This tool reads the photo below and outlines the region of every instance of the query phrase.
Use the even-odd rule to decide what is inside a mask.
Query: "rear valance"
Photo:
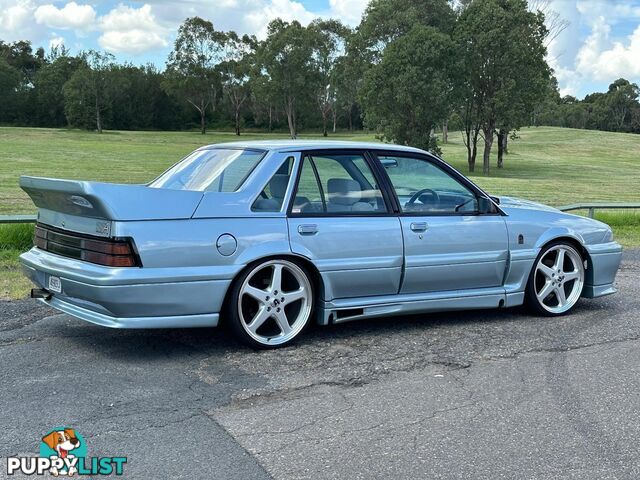
[[[186,219],[191,218],[204,193],[195,191],[155,188],[139,185],[130,185],[44,178],[38,177],[20,176],[20,187],[31,197],[36,207],[77,216],[122,221],[172,219]]]

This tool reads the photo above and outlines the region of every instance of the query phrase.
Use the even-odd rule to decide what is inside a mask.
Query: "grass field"
[[[48,129],[0,128],[0,214],[35,213],[35,209],[26,194],[18,188],[19,175],[31,175],[128,183],[142,183],[150,180],[187,153],[204,144],[239,140],[231,133],[212,132],[204,136],[194,132],[106,132],[101,135],[90,132]],[[487,177],[477,172],[469,176],[491,194],[519,196],[556,206],[584,201],[640,202],[640,135],[543,127],[521,130],[519,139],[511,141],[504,169],[498,170],[493,159],[491,176]],[[0,232],[0,297],[15,297],[26,290],[26,284],[15,270],[18,247],[8,239],[18,238],[24,240],[24,231],[13,232],[14,227],[1,227]],[[640,215],[603,212],[598,216],[613,226],[617,239],[627,246],[640,245]],[[460,133],[451,133],[449,144],[443,145],[444,159],[466,174],[466,152]],[[341,133],[329,136],[329,139],[374,141],[373,135]],[[286,134],[249,133],[241,136],[240,140],[274,138],[286,138]],[[318,135],[302,135],[301,138],[323,138]],[[483,170],[478,163],[476,170]]]

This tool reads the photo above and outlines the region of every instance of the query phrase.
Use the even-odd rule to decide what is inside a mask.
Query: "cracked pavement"
[[[29,301],[0,302],[0,427],[8,440],[0,445],[0,456],[37,454],[39,438],[54,426],[71,425],[86,439],[89,456],[128,456],[124,477],[172,479],[323,478],[524,478],[629,479],[640,478],[640,250],[626,252],[617,280],[619,294],[595,300],[582,300],[571,315],[554,319],[533,317],[521,309],[447,313],[382,319],[311,329],[293,347],[272,351],[252,351],[238,345],[225,331],[214,329],[138,331],[119,331],[93,326]],[[7,476],[5,460],[0,475]]]

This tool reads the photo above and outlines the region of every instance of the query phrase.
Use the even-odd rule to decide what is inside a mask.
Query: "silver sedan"
[[[622,254],[608,225],[524,200],[490,196],[442,160],[420,149],[378,143],[278,141],[219,144],[197,149],[146,186],[21,177],[20,184],[39,209],[33,248],[21,256],[24,271],[37,287],[31,295],[59,310],[101,326],[128,328],[204,327],[226,322],[242,341],[257,347],[278,347],[292,342],[312,320],[323,325],[365,318],[446,310],[513,307],[525,303],[539,315],[554,316],[568,313],[582,297],[590,298],[615,293],[614,280]]]

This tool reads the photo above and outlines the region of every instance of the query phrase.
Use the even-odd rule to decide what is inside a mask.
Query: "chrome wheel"
[[[240,288],[237,302],[237,310],[241,326],[252,339],[261,344],[271,346],[284,344],[296,337],[307,323],[311,313],[313,297],[311,284],[305,273],[297,264],[284,260],[270,260],[256,267],[248,274]]]
[[[553,246],[542,255],[536,266],[534,280],[535,295],[541,307],[548,312],[554,314],[559,314],[569,311],[575,304],[581,295],[584,283],[585,271],[582,258],[578,252],[570,246],[561,244]]]

